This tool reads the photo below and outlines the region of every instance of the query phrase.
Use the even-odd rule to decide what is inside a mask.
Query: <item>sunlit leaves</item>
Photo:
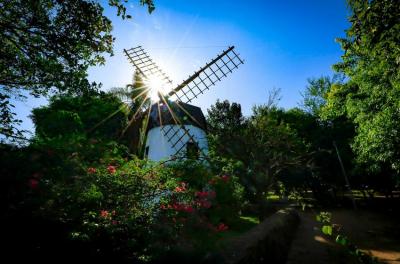
[[[352,0],[348,2],[353,13],[350,18],[351,26],[347,31],[346,38],[338,40],[345,52],[342,57],[343,61],[335,65],[335,69],[345,74],[349,79],[346,84],[333,87],[327,96],[327,105],[323,111],[325,116],[335,116],[346,115],[356,124],[356,135],[353,146],[358,156],[358,161],[362,164],[366,164],[371,168],[379,170],[384,166],[390,167],[396,171],[400,171],[400,152],[398,147],[400,135],[400,113],[399,109],[400,93],[400,33],[400,6],[396,0],[369,1],[359,0]]]

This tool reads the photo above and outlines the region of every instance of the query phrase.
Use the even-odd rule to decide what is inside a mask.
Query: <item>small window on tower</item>
[[[187,153],[186,154],[187,158],[192,159],[198,159],[199,157],[199,150],[198,145],[191,141],[189,141],[186,146]]]
[[[146,159],[148,156],[149,150],[149,146],[146,146],[144,156]]]

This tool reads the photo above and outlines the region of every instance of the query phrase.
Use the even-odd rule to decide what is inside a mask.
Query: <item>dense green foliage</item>
[[[237,221],[242,205],[243,188],[238,182],[235,166],[223,160],[210,161],[208,165],[195,161],[181,161],[165,164],[153,164],[130,154],[128,148],[118,142],[121,132],[127,124],[128,113],[124,104],[112,94],[93,93],[80,97],[64,95],[51,98],[49,106],[34,109],[32,116],[37,134],[28,147],[18,148],[1,145],[2,203],[2,220],[4,224],[19,232],[6,233],[12,255],[15,249],[31,251],[29,258],[49,260],[58,254],[67,260],[81,260],[146,261],[165,260],[189,253],[204,256],[205,252],[213,248],[223,232],[237,227]],[[16,245],[25,237],[23,244]]]
[[[10,231],[4,234],[10,254],[14,254],[16,250],[30,250],[29,259],[49,260],[56,256],[70,261],[79,260],[111,260],[119,262],[177,258],[181,254],[198,254],[202,256],[215,245],[221,233],[234,228],[242,205],[242,189],[235,176],[227,173],[232,171],[229,165],[220,163],[212,169],[202,163],[190,161],[166,165],[149,163],[131,156],[126,148],[114,142],[91,138],[88,142],[83,140],[59,149],[55,148],[54,141],[33,143],[28,147],[17,149],[2,146],[1,156],[2,190],[2,223],[8,226]],[[21,261],[26,255],[21,255],[16,258]],[[20,164],[32,164],[29,166],[20,166]]]
[[[50,99],[49,105],[34,109],[32,112],[32,119],[35,125],[35,137],[42,140],[58,138],[66,138],[79,135],[86,138],[91,137],[108,139],[109,140],[117,140],[126,126],[128,122],[127,118],[128,114],[127,106],[123,104],[120,100],[111,94],[99,93],[93,93],[89,96],[82,96],[78,97],[70,96],[55,96]]]
[[[19,120],[15,118],[13,111],[13,105],[10,101],[23,99],[27,95],[44,96],[54,91],[72,94],[85,94],[96,88],[97,84],[88,82],[87,71],[89,66],[105,63],[104,55],[113,53],[112,47],[114,39],[111,34],[112,26],[111,22],[103,13],[103,8],[99,2],[82,0],[70,1],[46,0],[29,0],[25,1],[17,0],[5,0],[0,3],[0,64],[0,133],[4,136],[12,138],[20,138],[22,134],[18,127]],[[125,18],[131,18],[126,13],[126,1],[110,0],[108,5],[115,6],[118,10],[118,14]],[[153,0],[141,0],[140,5],[147,5],[149,13],[154,10]]]
[[[349,81],[342,85],[334,85],[328,95],[328,102],[324,112],[327,117],[345,115],[356,124],[356,134],[352,146],[357,155],[358,161],[376,171],[382,170],[387,172],[389,167],[398,173],[400,169],[399,135],[400,119],[399,107],[400,97],[400,51],[399,47],[400,39],[400,6],[397,0],[372,1],[360,0],[353,0],[348,2],[352,12],[350,19],[351,26],[347,31],[346,38],[338,39],[345,53],[342,57],[342,62],[335,65],[335,69],[345,74]]]

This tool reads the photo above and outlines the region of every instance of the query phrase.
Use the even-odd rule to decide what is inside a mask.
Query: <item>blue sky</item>
[[[155,0],[156,10],[150,15],[134,1],[128,7],[128,12],[134,16],[130,22],[116,17],[116,9],[106,7],[105,13],[113,20],[115,41],[115,55],[107,59],[106,65],[91,68],[88,76],[91,80],[103,83],[103,89],[107,90],[112,87],[124,86],[131,81],[133,68],[123,55],[123,49],[141,45],[148,51],[155,61],[177,84],[205,64],[229,45],[235,45],[236,50],[245,61],[239,68],[192,104],[200,106],[204,111],[219,98],[240,103],[244,114],[249,116],[253,105],[266,103],[268,95],[268,91],[274,87],[282,89],[280,106],[287,108],[296,107],[301,100],[300,92],[304,90],[308,77],[318,77],[322,75],[332,75],[331,65],[339,61],[342,54],[339,44],[335,42],[335,38],[344,36],[349,24],[347,20],[348,15],[345,0],[279,0],[232,1],[224,0],[214,1],[204,0],[200,1],[190,0]],[[32,129],[32,124],[27,117],[32,107],[43,104],[44,100],[29,99],[26,103],[17,103],[19,117],[23,119],[25,128]]]

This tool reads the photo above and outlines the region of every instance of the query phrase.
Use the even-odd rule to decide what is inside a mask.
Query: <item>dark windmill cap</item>
[[[152,128],[161,126],[160,122],[161,120],[162,125],[175,125],[176,123],[173,116],[182,124],[187,125],[192,125],[200,128],[206,131],[206,121],[204,116],[200,108],[192,105],[181,102],[174,102],[168,101],[168,106],[164,103],[156,103],[152,105],[150,112],[149,122],[147,127],[147,131]],[[171,113],[172,110],[173,115]]]

